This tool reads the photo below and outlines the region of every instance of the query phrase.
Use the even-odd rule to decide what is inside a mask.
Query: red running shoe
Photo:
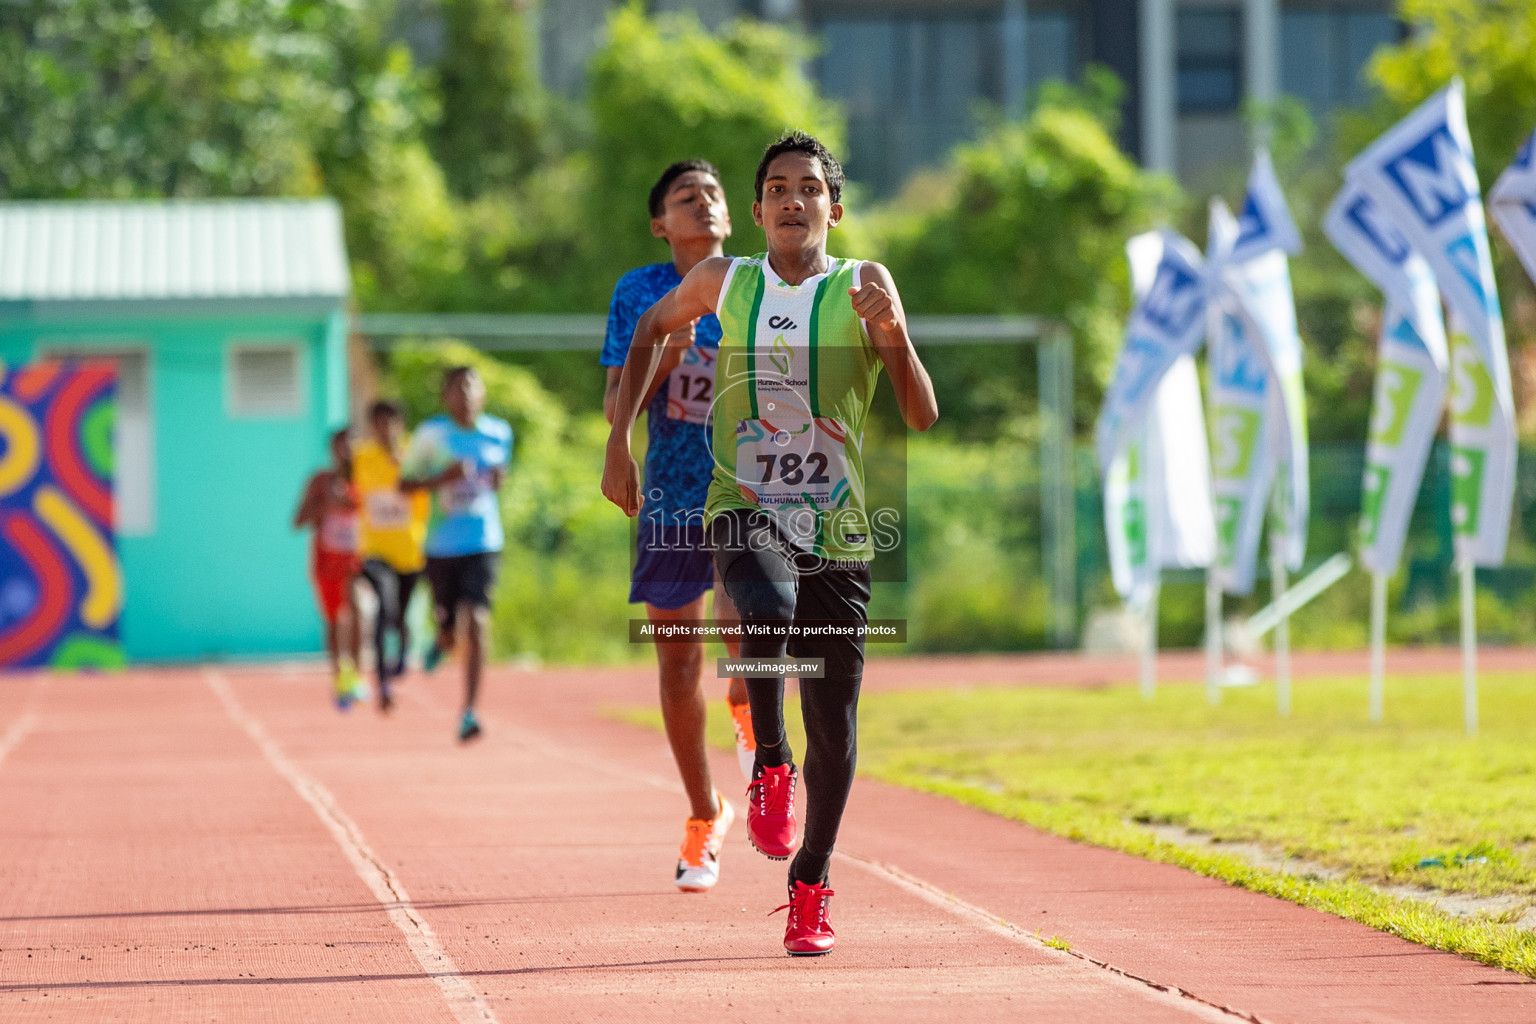
[[[814,956],[829,953],[835,944],[835,935],[828,918],[828,902],[835,892],[823,884],[809,886],[795,879],[790,890],[790,902],[772,912],[789,909],[784,942],[784,947],[791,956]]]
[[[774,860],[785,860],[792,853],[797,836],[797,823],[794,810],[794,792],[798,774],[793,765],[787,764],[782,766],[761,769],[760,774],[747,787],[748,810],[747,821],[749,843],[762,854]]]

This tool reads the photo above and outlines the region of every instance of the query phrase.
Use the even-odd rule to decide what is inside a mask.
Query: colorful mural
[[[114,540],[112,482],[116,373],[110,362],[42,363],[9,371],[0,365],[0,568],[0,669],[39,667],[102,668],[121,666],[125,660],[117,632],[122,603],[121,573]]]

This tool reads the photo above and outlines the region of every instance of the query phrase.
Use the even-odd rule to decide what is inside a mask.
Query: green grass
[[[1365,923],[1410,940],[1536,977],[1536,935],[1506,923],[1520,912],[1455,917],[1423,901],[1383,892],[1383,886],[1432,888],[1443,892],[1536,899],[1536,676],[1488,673],[1482,677],[1482,734],[1471,740],[1462,733],[1460,678],[1440,677],[1389,682],[1385,723],[1368,723],[1364,679],[1313,680],[1296,685],[1292,718],[1276,717],[1273,687],[1228,691],[1213,709],[1198,686],[1166,686],[1149,705],[1131,688],[934,691],[867,695],[861,705],[861,773],[945,796],[1064,836],[1161,861]],[[1221,847],[1220,842],[1244,842],[1327,866],[1341,877],[1298,876],[1260,867]],[[1175,824],[1221,841],[1193,847],[1162,841],[1142,823]],[[730,731],[723,708],[711,708],[711,739],[728,746]],[[660,725],[654,712],[625,712],[633,720]]]

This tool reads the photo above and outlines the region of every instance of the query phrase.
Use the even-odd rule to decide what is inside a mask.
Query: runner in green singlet
[[[630,450],[631,430],[671,332],[706,314],[717,313],[722,327],[713,413],[714,473],[706,504],[709,534],[720,576],[745,625],[768,628],[743,636],[742,659],[823,659],[822,678],[801,678],[801,705],[806,733],[806,833],[789,869],[789,917],[783,946],[793,955],[826,954],[836,941],[828,919],[828,866],[854,773],[857,708],[874,543],[864,492],[863,434],[880,369],[889,372],[904,422],[925,431],[938,417],[932,385],[913,348],[897,290],[886,268],[876,263],[829,258],[827,232],[841,220],[842,169],[820,141],[797,131],[769,146],[758,168],[753,216],[767,234],[767,252],[751,259],[711,258],[698,264],[639,320],[621,378],[602,482],[604,494],[632,516],[640,510],[640,475]],[[757,746],[755,777],[748,789],[748,832],[752,845],[771,858],[789,858],[798,833],[793,797],[798,776],[783,727],[783,674],[748,675],[747,685]],[[789,638],[790,631],[829,627],[818,639]]]

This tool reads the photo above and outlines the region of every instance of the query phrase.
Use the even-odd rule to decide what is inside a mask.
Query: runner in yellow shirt
[[[407,494],[400,489],[399,457],[404,447],[404,417],[401,408],[390,400],[375,401],[369,411],[370,437],[357,446],[352,457],[352,481],[359,497],[360,552],[364,561],[362,573],[377,594],[379,605],[374,641],[380,710],[388,712],[393,704],[389,681],[403,672],[410,638],[405,613],[415,586],[425,565],[424,545],[431,499],[425,490]]]

